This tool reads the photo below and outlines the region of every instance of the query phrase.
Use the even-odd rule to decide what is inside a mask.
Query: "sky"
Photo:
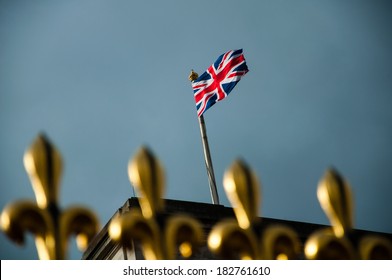
[[[260,216],[264,217],[322,224],[330,224],[318,202],[316,195],[317,184],[327,168],[335,167],[351,185],[354,197],[354,228],[392,233],[392,190],[390,183],[392,160],[392,32],[392,7],[389,1],[224,1],[75,1],[0,1],[0,211],[9,203],[21,200],[36,200],[23,164],[23,154],[39,133],[43,131],[62,154],[64,168],[61,183],[59,206],[63,209],[76,204],[85,206],[95,212],[102,227],[133,193],[127,174],[128,161],[142,145],[147,145],[163,163],[166,176],[166,191],[163,198],[207,203],[211,201],[193,93],[188,77],[191,69],[201,74],[223,53],[229,50],[243,48],[249,70],[226,99],[213,106],[204,115],[220,201],[224,206],[230,206],[222,185],[223,174],[235,159],[241,158],[253,168],[262,183]],[[0,259],[38,259],[33,236],[27,233],[24,247],[18,246],[0,232]],[[82,255],[70,238],[68,259],[80,259]]]

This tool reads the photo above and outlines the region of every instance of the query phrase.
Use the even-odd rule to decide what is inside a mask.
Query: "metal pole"
[[[216,183],[214,173],[213,167],[211,159],[206,130],[205,123],[203,115],[198,118],[199,119],[199,123],[202,141],[204,153],[204,157],[208,176],[210,188],[211,195],[213,204],[219,204],[219,197],[217,191]]]
[[[210,153],[207,136],[204,118],[202,114],[200,117],[198,117],[201,136],[202,140],[204,155],[205,162],[210,188],[211,196],[213,204],[219,204],[219,197],[217,191],[216,183]],[[189,76],[189,80],[192,82],[198,78],[198,74],[192,70],[190,75]]]

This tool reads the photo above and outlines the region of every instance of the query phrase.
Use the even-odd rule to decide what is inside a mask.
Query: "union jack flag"
[[[231,50],[221,55],[199,78],[192,82],[192,88],[193,88],[197,111],[199,118],[203,113],[217,102],[223,100],[232,90],[242,77],[249,71],[241,48],[238,50]]]

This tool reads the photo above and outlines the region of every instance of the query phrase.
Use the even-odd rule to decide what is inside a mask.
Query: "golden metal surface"
[[[305,244],[305,256],[309,259],[356,259],[358,257],[352,244],[346,236],[351,230],[353,225],[352,202],[352,196],[350,186],[340,174],[335,169],[328,169],[318,184],[317,194],[320,204],[330,221],[332,228],[329,228],[317,231],[310,235]]]
[[[191,217],[182,215],[176,215],[168,218],[166,228],[160,228],[157,222],[154,218],[145,218],[140,210],[132,210],[123,214],[113,218],[109,225],[109,235],[113,241],[119,243],[127,248],[133,249],[133,242],[137,242],[141,244],[144,257],[149,260],[176,259],[178,252],[184,258],[190,258],[196,253],[203,240],[203,233],[200,223]]]
[[[220,259],[226,259],[230,260],[234,259],[251,260],[259,259],[260,257],[257,242],[257,238],[254,233],[250,230],[239,227],[237,221],[233,220],[227,220],[220,222],[214,226],[210,233],[208,237],[208,244],[210,251],[214,254]]]
[[[37,202],[29,201],[17,201],[6,206],[0,216],[0,227],[8,237],[17,244],[23,245],[27,231],[34,235],[39,259],[65,259],[67,255],[67,242],[72,235],[76,235],[76,241],[80,250],[84,250],[98,231],[98,221],[94,213],[84,207],[73,206],[61,211],[58,205],[59,185],[62,168],[61,155],[44,135],[39,135],[26,152],[24,156],[24,164],[33,187]],[[190,216],[179,214],[165,215],[164,210],[163,196],[165,188],[164,170],[160,162],[148,148],[142,146],[128,163],[128,175],[139,196],[140,209],[133,209],[113,218],[109,225],[108,231],[111,239],[130,249],[134,247],[134,242],[140,243],[145,258],[149,260],[184,258],[189,259],[193,258],[205,241],[205,236],[200,222]],[[236,219],[229,219],[217,222],[207,236],[208,249],[219,259],[268,259],[287,260],[301,258],[301,244],[297,234],[292,228],[277,224],[264,226],[258,216],[260,199],[260,185],[258,177],[244,161],[236,160],[225,172],[223,180],[224,189],[233,208]],[[388,239],[377,235],[357,236],[352,232],[353,224],[353,201],[350,186],[336,170],[331,169],[326,171],[317,188],[317,197],[332,226],[311,233],[304,244],[304,253],[306,258],[311,260],[328,259],[392,259],[392,242]]]
[[[40,208],[47,208],[49,204],[58,204],[59,185],[62,171],[62,159],[60,154],[55,146],[51,144],[45,135],[39,134],[28,150],[24,153],[24,165],[29,177],[34,190],[37,202]]]
[[[163,194],[165,190],[165,184],[164,171],[162,165],[152,152],[147,147],[142,146],[136,153],[134,157],[129,162],[128,169],[128,173],[131,184],[135,187],[137,192],[140,197],[139,200],[142,211],[145,218],[151,218],[155,216],[156,212],[161,212],[164,207]]]
[[[54,235],[55,231],[53,227],[54,225],[51,219],[49,212],[38,207],[37,204],[32,201],[17,201],[6,206],[1,213],[1,227],[4,233],[13,241],[19,245],[23,245],[25,241],[25,232],[31,232],[34,236],[38,254],[40,259],[55,259],[56,255],[56,251],[53,242],[56,239]]]
[[[310,235],[305,244],[304,250],[306,258],[310,260],[344,260],[357,259],[357,256],[351,243],[346,237],[337,237],[332,229],[328,228],[323,230],[320,230]]]
[[[212,228],[208,238],[208,245],[211,252],[221,259],[259,259],[261,256],[261,252],[258,246],[257,236],[253,231],[252,227],[258,219],[259,185],[258,178],[243,160],[236,160],[226,171],[223,179],[223,183],[226,194],[235,212],[236,219],[229,219],[225,221],[219,222]]]
[[[295,259],[299,257],[300,243],[297,234],[291,229],[282,225],[275,225],[264,228],[261,232],[255,228],[260,224],[261,219],[258,218],[260,195],[260,185],[258,177],[244,161],[240,160],[236,160],[227,170],[224,175],[223,184],[227,195],[236,215],[237,221],[231,220],[218,223],[212,230],[208,239],[208,244],[211,251],[219,257],[223,259]]]
[[[353,227],[353,201],[350,186],[342,176],[335,170],[329,169],[320,181],[317,190],[317,194],[320,204],[330,221],[332,228],[329,228],[317,231],[310,235],[305,244],[305,258],[318,260],[329,259],[392,259],[392,247],[391,243],[388,239],[374,235],[368,236],[366,235],[359,238],[359,245],[357,249],[354,245],[358,243],[350,237],[350,233]]]
[[[295,231],[287,226],[281,225],[273,225],[265,229],[263,233],[262,244],[262,258],[270,260],[287,260],[298,259],[300,254],[301,245],[298,237]]]
[[[73,206],[67,208],[61,213],[60,218],[60,239],[62,243],[62,251],[66,252],[67,248],[67,242],[72,235],[75,235],[77,244],[79,250],[84,251],[98,231],[99,222],[95,214],[91,211],[81,206]]]
[[[385,238],[375,235],[365,236],[365,237],[361,239],[359,246],[359,251],[361,259],[366,260],[392,260],[392,245],[391,241]]]
[[[192,71],[194,70],[192,69],[190,74],[188,78],[191,82],[192,82],[198,78],[199,76],[196,72]]]
[[[81,250],[85,249],[92,238],[98,232],[98,220],[94,213],[82,207],[73,207],[61,212],[58,206],[59,185],[62,168],[61,156],[57,149],[54,147],[44,135],[40,134],[35,140],[26,152],[24,156],[24,164],[32,184],[36,198],[37,204],[30,201],[19,201],[12,203],[5,207],[1,214],[1,228],[11,240],[19,244],[23,244],[24,240],[24,234],[29,231],[34,235],[39,259],[65,259],[67,255],[67,242],[70,236],[75,234],[78,245]]]
[[[227,170],[224,175],[223,183],[225,191],[231,204],[234,209],[239,226],[244,229],[248,229],[258,218],[260,195],[260,184],[256,175],[244,161],[240,160],[236,160]]]
[[[317,196],[321,206],[329,219],[335,233],[336,237],[342,237],[353,227],[352,198],[351,190],[349,184],[345,180],[336,170],[328,169],[319,184],[317,191]]]
[[[198,221],[187,215],[179,214],[168,218],[166,229],[165,230],[165,240],[167,251],[167,259],[175,259],[177,255],[178,251],[184,259],[190,258],[198,249],[202,245],[203,235],[202,226]]]
[[[128,173],[132,185],[134,185],[140,197],[138,198],[141,210],[133,210],[124,213],[113,218],[109,225],[109,235],[113,240],[130,249],[133,249],[133,241],[140,242],[145,259],[149,260],[168,259],[175,259],[179,253],[184,258],[189,258],[193,256],[202,242],[203,237],[203,233],[201,225],[197,220],[189,216],[179,215],[173,215],[166,218],[159,214],[164,211],[164,205],[162,197],[164,192],[164,171],[162,166],[159,161],[151,151],[145,147],[141,147],[128,165]]]
[[[109,226],[109,236],[115,241],[132,250],[133,246],[132,241],[140,242],[145,258],[149,260],[155,260],[164,259],[164,253],[162,247],[161,236],[158,224],[152,219],[146,219],[139,210],[133,210],[113,218]]]
[[[389,240],[376,237],[366,237],[359,239],[361,248],[355,248],[349,234],[352,228],[352,197],[349,185],[335,170],[328,170],[318,184],[317,195],[321,205],[331,222],[332,227],[319,230],[311,234],[304,243],[304,253],[301,250],[301,244],[297,234],[292,228],[277,224],[259,227],[261,219],[257,216],[259,211],[260,183],[254,172],[242,160],[236,160],[225,173],[223,185],[234,210],[236,219],[229,219],[221,221],[214,225],[207,238],[208,248],[218,259],[240,259],[245,260],[262,259],[288,260],[301,258],[303,253],[307,259],[356,259],[360,257],[364,259],[391,259],[392,251]],[[173,259],[180,254],[184,258],[191,258],[195,250],[201,244],[202,234],[201,225],[190,217],[172,216],[164,221],[156,222],[155,211],[153,207],[148,205],[152,210],[144,211],[142,202],[143,215],[139,213],[137,217],[129,217],[129,213],[119,217],[129,222],[114,220],[110,230],[111,237],[124,245],[131,246],[130,240],[137,240],[141,241],[145,257],[149,259]],[[153,175],[153,170],[157,170],[156,164],[148,164],[144,162],[156,162],[151,152],[145,159],[135,161],[142,163],[134,167],[138,178],[148,178],[143,180],[139,179],[140,189],[157,190],[150,183],[156,179],[148,179],[154,176],[163,178],[163,175]],[[145,200],[150,204],[159,198]]]

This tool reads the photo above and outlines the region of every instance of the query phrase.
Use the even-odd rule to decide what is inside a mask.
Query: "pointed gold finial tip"
[[[190,74],[188,78],[191,82],[192,81],[196,80],[199,76],[196,72],[195,73],[193,69],[192,69]]]
[[[40,131],[35,139],[35,141],[39,141],[46,144],[46,145],[50,145],[53,146],[53,145],[50,139],[45,132],[41,131],[41,133]]]
[[[47,139],[48,138],[46,133],[44,131],[40,131],[38,134],[37,138],[42,138]]]
[[[328,176],[332,176],[334,178],[338,178],[336,179],[342,180],[343,178],[339,171],[333,166],[331,166],[326,170],[325,174]]]

